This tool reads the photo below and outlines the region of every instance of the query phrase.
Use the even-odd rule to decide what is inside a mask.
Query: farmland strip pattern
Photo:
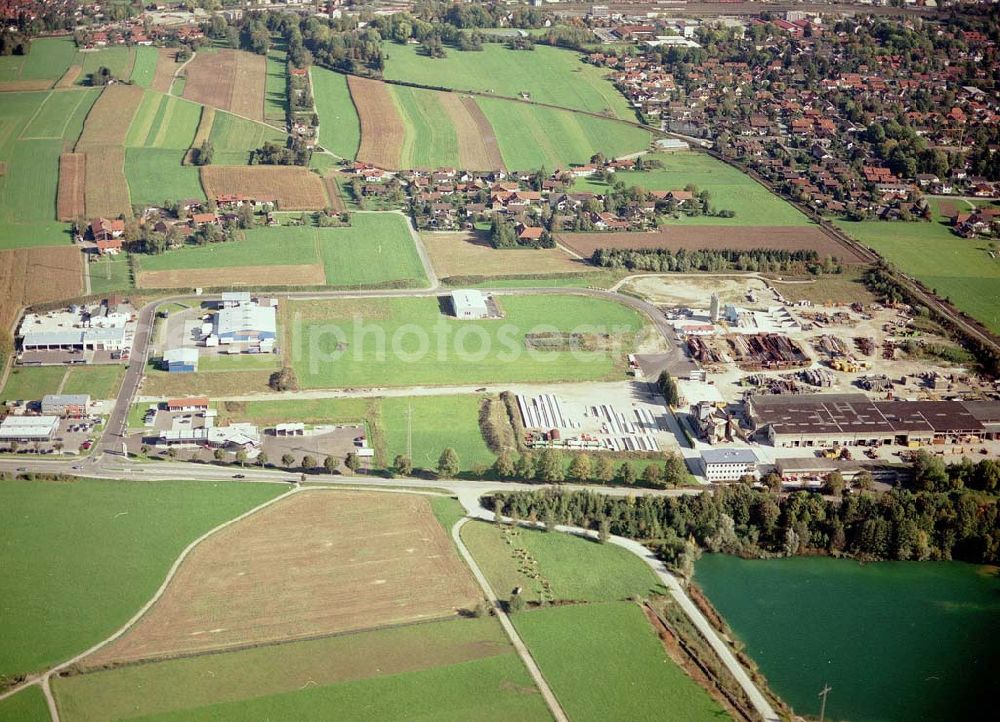
[[[361,121],[362,137],[357,156],[359,161],[366,162],[385,169],[395,169],[399,167],[405,129],[392,97],[386,85],[379,81],[350,76],[347,82]]]
[[[86,155],[81,153],[63,153],[60,158],[57,206],[57,214],[60,221],[71,221],[85,214],[85,173]]]

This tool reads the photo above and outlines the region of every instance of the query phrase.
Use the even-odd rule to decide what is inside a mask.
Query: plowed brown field
[[[159,48],[156,68],[151,86],[153,90],[164,93],[169,93],[174,78],[174,74],[180,64],[176,62],[177,49],[173,48]]]
[[[124,171],[125,149],[117,145],[89,149],[86,155],[85,170],[85,203],[86,215],[91,218],[101,216],[116,217],[122,214],[130,217],[131,211],[129,189]]]
[[[39,247],[0,251],[0,328],[9,329],[16,318],[21,307],[81,295],[83,288],[83,256],[77,247],[68,246]]]
[[[85,211],[85,154],[79,153],[65,153],[60,156],[57,204],[57,216],[59,221],[71,221],[84,215]]]
[[[262,56],[243,51],[231,50],[220,50],[212,53],[200,53],[183,69],[187,79],[184,88],[183,97],[205,105],[216,107],[258,121],[263,121],[266,72],[266,58]]]
[[[473,170],[493,170],[505,167],[501,156],[493,128],[473,98],[469,96],[460,96],[454,93],[440,93],[441,103],[451,119],[456,130],[460,161],[463,168]]]
[[[12,80],[10,81],[4,81],[0,82],[0,92],[21,92],[46,90],[52,87],[53,84],[51,80]]]
[[[140,86],[115,84],[105,88],[91,109],[87,116],[83,131],[76,145],[76,152],[85,152],[94,147],[107,146],[123,146],[133,117],[143,97],[144,89]]]
[[[83,662],[87,666],[156,658],[337,633],[450,616],[475,605],[481,595],[424,496],[316,490],[291,496],[209,537],[189,554],[160,599],[130,631]]]
[[[351,95],[359,115],[361,126],[361,141],[356,159],[386,169],[398,169],[405,130],[394,101],[384,82],[351,76],[347,76],[347,80]]]
[[[152,288],[156,289],[179,288],[246,286],[275,286],[279,285],[298,286],[325,285],[326,281],[324,267],[320,264],[303,264],[299,265],[276,265],[199,269],[188,269],[153,271],[139,271],[136,280],[138,288]]]
[[[460,232],[436,232],[420,234],[438,278],[456,276],[495,276],[560,273],[582,273],[596,271],[595,267],[587,262],[572,258],[562,249],[494,249],[483,234]]]
[[[305,168],[289,166],[210,166],[201,167],[201,180],[206,193],[210,199],[226,194],[244,194],[253,198],[276,198],[279,209],[288,211],[322,209],[329,205],[322,179],[316,174]]]
[[[82,71],[82,65],[71,65],[64,74],[57,82],[54,87],[58,89],[73,87]]]
[[[587,259],[599,248],[647,249],[652,248],[667,248],[675,250],[762,249],[794,251],[808,249],[816,250],[821,257],[835,257],[846,263],[854,264],[865,262],[851,249],[842,245],[815,227],[758,227],[702,226],[672,226],[654,233],[559,233],[558,242]]]

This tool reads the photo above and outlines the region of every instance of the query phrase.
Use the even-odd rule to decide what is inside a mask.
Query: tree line
[[[592,253],[591,262],[598,266],[608,268],[660,272],[720,271],[797,272],[806,271],[815,275],[843,272],[842,266],[836,258],[828,257],[822,260],[816,250],[808,249],[793,251],[773,249],[706,249],[698,250],[659,248],[630,249],[622,248],[599,248]]]

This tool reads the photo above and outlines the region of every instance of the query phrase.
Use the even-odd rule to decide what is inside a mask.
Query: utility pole
[[[825,709],[828,695],[833,689],[825,682],[824,687],[818,695],[822,699],[819,720],[819,722],[824,722],[825,713]]]
[[[406,448],[407,458],[412,462],[413,457],[412,454],[412,403],[408,403],[406,415],[407,417],[407,443]]]

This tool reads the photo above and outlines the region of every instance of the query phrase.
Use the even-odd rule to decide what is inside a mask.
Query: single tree
[[[593,467],[590,456],[584,452],[573,456],[573,458],[569,466],[568,473],[568,478],[577,482],[586,482],[591,479],[593,472]]]
[[[292,468],[295,462],[295,457],[289,453],[282,454],[281,461],[283,468]]]
[[[301,465],[304,470],[310,470],[316,467],[317,465],[316,459],[310,455],[306,455],[302,458]]]
[[[610,537],[610,522],[605,516],[599,521],[598,534],[598,539],[600,543],[606,543]]]
[[[350,470],[352,473],[356,473],[360,466],[360,459],[355,452],[349,452],[346,457],[344,463],[346,468]]]
[[[509,450],[505,448],[501,450],[493,466],[493,471],[500,479],[509,479],[515,476],[516,470],[516,465]]]
[[[325,470],[328,474],[334,474],[339,467],[340,463],[339,459],[331,455],[329,455],[324,458],[323,466]]]
[[[643,472],[643,476],[642,477],[645,484],[652,487],[656,487],[661,485],[662,481],[661,473],[659,467],[655,464],[652,463],[647,465]]]
[[[628,485],[634,484],[636,480],[636,474],[631,462],[625,461],[620,466],[618,472],[618,480],[622,483]]]
[[[409,456],[399,454],[394,458],[393,466],[396,474],[407,477],[413,474],[413,466],[412,461]]]
[[[541,480],[550,483],[555,483],[565,480],[565,470],[561,453],[554,449],[544,449],[540,455],[537,474]]]
[[[248,458],[245,450],[241,449],[236,452],[235,457],[236,462],[242,467],[244,467]]]
[[[269,458],[265,452],[261,451],[256,458],[256,462],[260,467],[264,467],[268,465]]]
[[[672,485],[682,484],[688,477],[688,470],[683,458],[680,454],[672,453],[665,459],[663,474],[663,479],[667,484]]]
[[[845,487],[845,482],[841,473],[835,470],[827,475],[822,486],[822,493],[834,496],[841,496]]]
[[[613,462],[605,453],[598,456],[594,475],[594,479],[602,483],[609,483],[615,479],[615,471]]]
[[[223,461],[226,456],[226,452],[221,448],[217,448],[213,453],[214,459],[218,461]]]
[[[439,458],[437,466],[437,471],[439,476],[445,478],[454,478],[460,472],[460,465],[459,458],[456,451],[453,448],[449,447],[443,450]]]
[[[515,469],[514,476],[524,481],[532,481],[535,477],[535,459],[530,453],[526,452],[520,455],[515,464]]]

